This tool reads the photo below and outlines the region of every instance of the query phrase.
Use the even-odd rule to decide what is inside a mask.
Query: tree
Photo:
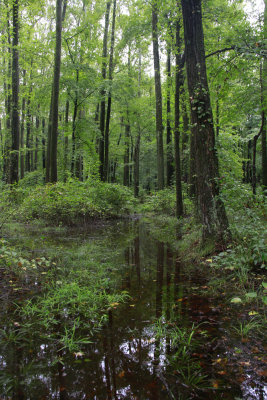
[[[155,90],[156,98],[156,125],[157,147],[157,158],[158,180],[158,189],[160,190],[164,188],[164,164],[163,141],[163,135],[162,112],[162,93],[161,88],[160,65],[159,54],[158,31],[158,13],[157,0],[152,0],[152,37],[153,45],[154,67]]]
[[[219,181],[218,160],[215,145],[215,138],[208,84],[207,80],[203,31],[202,20],[201,0],[182,0],[182,7],[184,26],[185,56],[189,94],[190,98],[191,116],[193,140],[195,141],[195,151],[197,183],[197,201],[203,228],[203,240],[211,239],[224,240],[229,237],[228,221],[223,203],[219,196]]]
[[[100,115],[100,137],[99,146],[100,174],[100,178],[103,182],[104,178],[104,174],[105,154],[105,119],[106,113],[105,94],[106,96],[105,84],[107,64],[107,43],[108,39],[109,19],[110,9],[111,5],[111,1],[107,1],[106,5],[105,22],[104,34],[103,41],[102,64],[102,76],[103,80],[101,92]]]
[[[61,61],[62,23],[62,17],[63,13],[62,6],[62,0],[57,0],[56,5],[56,43],[55,47],[54,68],[54,73],[52,89],[51,100],[51,109],[50,107],[51,116],[50,125],[51,123],[50,134],[50,141],[48,137],[48,144],[50,148],[47,153],[49,158],[49,162],[47,162],[47,167],[45,167],[50,169],[47,173],[47,182],[57,182],[57,146],[58,124],[59,93],[60,73]]]
[[[18,51],[19,29],[19,4],[18,0],[14,0],[13,5],[13,31],[12,54],[12,114],[11,123],[12,141],[10,161],[10,176],[9,183],[13,184],[19,180],[19,140],[20,136],[19,134],[20,130],[19,115],[19,60]]]
[[[266,139],[266,135],[267,125],[266,121],[267,109],[267,85],[266,81],[267,71],[267,56],[265,53],[263,62],[262,83],[262,122],[263,120],[262,136],[262,185],[266,195],[267,195],[267,158]],[[265,0],[264,19],[264,39],[266,43],[267,37],[267,0]]]

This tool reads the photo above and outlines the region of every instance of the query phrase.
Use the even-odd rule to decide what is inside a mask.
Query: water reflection
[[[175,317],[185,325],[196,317],[198,322],[202,311],[205,318],[211,308],[207,301],[192,294],[191,286],[203,278],[196,276],[191,277],[182,264],[178,254],[173,254],[169,246],[150,237],[144,224],[137,222],[131,222],[102,228],[90,229],[86,236],[85,232],[66,237],[47,238],[50,244],[55,244],[63,249],[74,243],[83,246],[90,240],[100,241],[110,237],[110,251],[114,253],[114,260],[124,268],[118,268],[116,278],[119,289],[127,289],[131,297],[129,302],[109,311],[107,324],[94,339],[94,343],[83,348],[84,355],[80,358],[65,352],[48,343],[34,343],[28,346],[26,341],[23,347],[15,345],[3,347],[0,365],[5,376],[5,380],[12,388],[8,394],[8,384],[2,384],[1,399],[8,400],[11,395],[12,400],[40,400],[49,399],[70,400],[74,399],[111,400],[131,399],[142,400],[163,400],[171,398],[161,378],[166,366],[166,359],[171,350],[170,338],[166,336],[163,341],[155,339],[154,322],[160,318],[169,321]],[[194,394],[194,398],[219,399],[233,398],[228,390],[219,394]],[[8,307],[5,305],[2,309],[7,316]],[[181,395],[181,399],[190,399]]]

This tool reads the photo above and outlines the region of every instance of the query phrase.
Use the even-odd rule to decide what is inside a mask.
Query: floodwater
[[[38,341],[29,349],[26,342],[22,347],[21,342],[0,343],[0,400],[27,400],[73,400],[114,400],[217,399],[254,399],[263,400],[267,398],[267,392],[264,383],[264,349],[261,342],[245,341],[233,334],[232,325],[237,325],[241,315],[222,300],[205,296],[206,280],[206,272],[202,266],[185,266],[178,255],[173,252],[168,244],[160,242],[153,238],[142,221],[113,222],[97,225],[65,232],[49,230],[40,231],[29,227],[12,234],[9,240],[15,242],[19,239],[33,254],[45,255],[58,249],[76,250],[91,241],[110,247],[109,256],[112,260],[114,250],[114,262],[121,266],[114,272],[118,290],[127,290],[132,299],[109,310],[108,323],[92,339],[93,343],[83,346],[81,354],[71,354],[64,350],[60,350],[60,359],[55,357],[55,345]],[[196,374],[202,378],[199,385],[193,380],[194,373],[185,366],[181,369],[181,362],[169,363],[173,350],[168,336],[158,339],[155,335],[155,323],[160,317],[164,321],[176,321],[179,328],[200,324],[198,335],[202,337],[191,356],[199,366]],[[6,317],[15,318],[12,314],[12,303],[16,302],[15,294],[5,293],[1,297],[1,329],[5,329]],[[202,330],[206,330],[206,336],[201,336]]]

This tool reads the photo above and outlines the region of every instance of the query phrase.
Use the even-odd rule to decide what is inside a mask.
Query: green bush
[[[130,213],[133,209],[135,202],[133,195],[129,189],[119,185],[97,182],[87,182],[83,183],[78,181],[73,180],[67,183],[58,183],[35,187],[25,199],[19,210],[19,217],[24,220],[38,219],[42,219],[50,223],[57,224],[73,225],[82,222],[86,222],[91,219],[98,218],[109,218]]]
[[[162,214],[172,216],[176,215],[175,214],[175,200],[176,202],[175,195],[175,191],[172,189],[168,188],[154,193],[152,195],[148,196],[145,198],[145,202],[142,206],[142,211],[145,212],[151,212],[157,214]]]

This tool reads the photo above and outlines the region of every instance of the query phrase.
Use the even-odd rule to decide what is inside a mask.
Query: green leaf
[[[264,289],[267,289],[267,282],[262,282],[262,287],[263,285]]]
[[[250,293],[246,293],[246,296],[250,298],[256,298],[257,297],[257,293],[255,292],[248,292]]]
[[[238,303],[242,303],[242,302],[241,298],[237,297],[235,297],[231,299],[231,303],[237,304]]]

